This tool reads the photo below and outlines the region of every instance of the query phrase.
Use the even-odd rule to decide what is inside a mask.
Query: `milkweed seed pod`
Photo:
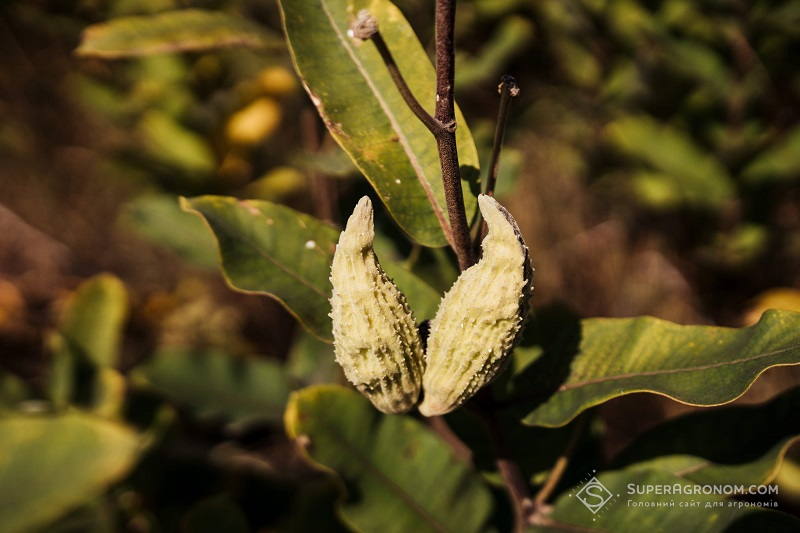
[[[443,299],[432,323],[427,345],[427,366],[423,380],[424,398],[418,409],[425,416],[443,415],[458,407],[494,378],[507,365],[511,350],[521,340],[523,327],[527,319],[532,288],[532,272],[527,247],[522,239],[516,223],[507,210],[489,196],[479,195],[478,202],[489,231],[482,244],[483,253],[480,261],[463,272]]]
[[[414,318],[404,296],[383,271],[373,251],[374,232],[372,203],[364,196],[357,205],[340,237],[334,256],[331,272],[333,290],[331,299],[334,343],[337,362],[341,365],[347,378],[381,411],[387,413],[398,413],[410,410],[418,401],[424,367],[424,353]]]

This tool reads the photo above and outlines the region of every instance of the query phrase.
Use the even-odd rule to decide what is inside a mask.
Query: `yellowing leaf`
[[[76,54],[84,56],[111,58],[133,57],[153,54],[205,50],[238,46],[256,48],[281,46],[281,40],[266,29],[251,21],[229,13],[192,9],[183,9],[164,12],[152,15],[119,17],[108,22],[92,25],[85,30]]]
[[[226,136],[230,142],[247,146],[257,144],[272,134],[280,124],[282,115],[281,109],[278,103],[271,98],[263,97],[256,100],[244,108],[238,111],[231,116],[226,126]]]
[[[11,415],[0,419],[0,523],[4,532],[11,533],[37,530],[68,511],[102,494],[109,486],[118,481],[131,469],[141,450],[142,438],[128,427],[99,418],[73,412],[59,416],[45,415]]]
[[[350,156],[375,189],[397,223],[413,239],[426,246],[443,246],[448,242],[442,226],[449,227],[439,158],[434,137],[411,111],[396,88],[373,43],[359,41],[347,36],[351,21],[359,10],[366,9],[377,19],[381,33],[416,98],[431,113],[435,104],[435,73],[424,49],[400,11],[387,0],[291,0],[280,2],[285,28],[295,65],[313,102],[334,138]],[[458,127],[456,133],[462,176],[462,186],[468,216],[476,209],[478,166],[477,151],[463,116],[456,110]]]

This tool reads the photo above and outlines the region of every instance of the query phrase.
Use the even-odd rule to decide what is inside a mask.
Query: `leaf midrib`
[[[328,296],[311,281],[297,275],[293,271],[264,252],[253,240],[246,237],[235,231],[227,222],[211,213],[204,212],[197,210],[206,218],[213,221],[224,229],[227,235],[250,246],[260,256],[276,267],[284,273],[323,298],[327,300]],[[259,212],[261,214],[255,216],[264,217],[263,213]],[[269,292],[267,291],[258,291],[261,292]]]
[[[371,474],[384,483],[387,488],[406,504],[409,508],[438,531],[446,532],[449,531],[436,517],[399,485],[364,454],[362,450],[350,441],[346,436],[341,433],[333,426],[329,424],[324,419],[317,417],[317,423],[323,427],[339,444],[350,452],[350,457],[357,461]]]
[[[675,369],[666,369],[643,372],[621,374],[613,376],[606,376],[590,380],[562,385],[558,390],[561,392],[586,386],[598,384],[612,381],[645,377],[686,373],[706,370],[745,363],[791,351],[800,348],[800,344],[796,344],[791,346],[775,351],[746,358],[690,367],[686,367]],[[778,364],[770,366],[785,366],[792,363],[788,363],[785,365]]]
[[[352,48],[339,30],[325,0],[320,0],[320,4],[337,38],[362,76],[390,122],[409,161],[414,169],[416,176],[424,191],[433,209],[447,240],[452,243],[452,232],[448,221],[445,216],[441,206],[434,194],[415,155],[405,134],[388,105],[379,92],[368,72],[355,54]]]

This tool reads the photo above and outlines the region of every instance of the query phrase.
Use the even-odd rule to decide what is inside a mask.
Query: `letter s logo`
[[[604,503],[605,497],[602,486],[596,484],[592,484],[587,486],[584,492],[585,494],[598,500],[597,502],[587,502],[588,504],[593,505],[601,505]],[[586,496],[583,497],[586,498]]]
[[[613,496],[603,484],[593,476],[582,489],[577,494],[578,499],[595,515]]]

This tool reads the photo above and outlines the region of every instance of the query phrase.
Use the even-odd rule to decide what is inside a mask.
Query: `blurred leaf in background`
[[[0,10],[0,235],[0,458],[0,513],[0,522],[10,531],[196,531],[213,530],[340,531],[399,519],[464,530],[511,526],[486,429],[465,409],[447,420],[473,451],[473,465],[413,416],[380,417],[346,386],[329,342],[328,266],[341,224],[358,197],[376,192],[389,209],[376,211],[376,253],[422,318],[429,318],[458,274],[451,252],[413,244],[446,244],[435,213],[426,211],[426,185],[441,204],[438,159],[432,138],[407,112],[369,45],[346,40],[351,5],[338,1],[273,3],[250,0],[184,3],[171,0],[96,0],[75,2],[5,2]],[[458,130],[468,203],[474,201],[479,160],[486,165],[494,131],[498,76],[513,73],[522,89],[512,108],[497,195],[514,215],[530,248],[536,270],[535,327],[496,386],[525,394],[533,383],[568,386],[548,399],[525,398],[520,417],[504,411],[502,421],[529,482],[540,485],[579,425],[587,427],[554,499],[553,518],[571,528],[596,525],[569,494],[589,468],[611,469],[599,478],[611,488],[634,483],[689,483],[709,475],[738,480],[778,476],[781,510],[798,511],[798,455],[791,420],[797,368],[766,371],[751,388],[752,376],[774,365],[793,364],[793,314],[770,312],[754,329],[732,332],[719,326],[755,324],[770,307],[795,310],[800,278],[800,68],[800,4],[794,0],[755,0],[745,5],[714,0],[459,1],[456,21]],[[390,44],[422,105],[432,107],[433,14],[428,2],[372,2]],[[702,528],[797,527],[785,513],[693,514],[630,513],[619,505],[608,514],[609,529]],[[732,363],[740,351],[762,362],[744,372],[703,370],[690,380],[645,375],[611,383],[602,365],[623,374],[645,370],[638,358],[647,352],[674,373],[715,355]],[[753,408],[732,405],[658,425],[689,407],[646,394],[619,397],[633,387],[696,403],[721,403],[746,390]],[[696,327],[696,346],[669,347],[680,327],[633,315],[654,315]],[[554,301],[594,318],[547,320]],[[730,383],[727,396],[704,389],[709,377]],[[230,291],[218,271],[219,261],[231,284],[278,299]],[[387,172],[389,152],[409,167],[401,175]],[[519,420],[555,425],[587,410],[564,428],[525,427]],[[771,416],[784,431],[759,437]],[[461,491],[431,490],[431,481],[455,483]],[[737,342],[716,352],[712,335]],[[382,143],[359,143],[371,136],[379,123]],[[720,434],[739,444],[738,455],[725,447]],[[181,211],[179,196],[202,216]],[[294,62],[313,95],[304,94]],[[323,4],[338,13],[331,24]],[[237,269],[231,250],[245,257]]]

